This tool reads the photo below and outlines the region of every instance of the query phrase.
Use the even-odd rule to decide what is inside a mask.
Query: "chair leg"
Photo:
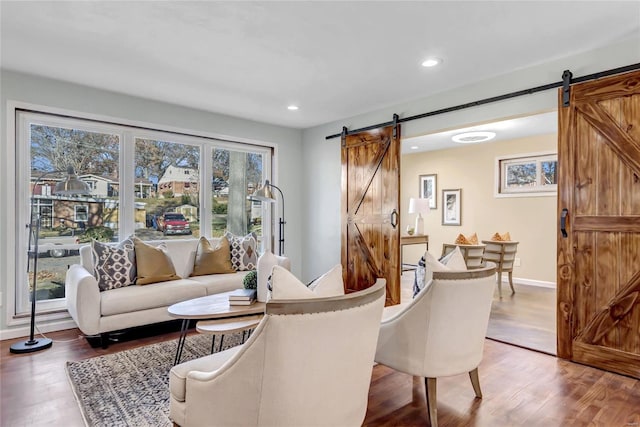
[[[219,347],[218,351],[221,352],[223,348],[224,334],[223,334],[220,336],[220,340]]]
[[[437,414],[437,407],[436,384],[436,378],[425,378],[425,386],[427,405],[429,419],[431,427],[438,427]]]
[[[499,293],[499,297],[502,298],[502,272],[500,271],[498,271],[498,277],[497,275]]]
[[[510,271],[508,274],[509,284],[511,288],[512,292],[512,294],[515,294],[515,290],[513,285],[512,274],[514,274]]]
[[[476,396],[478,398],[482,398],[482,394],[480,386],[479,378],[478,373],[478,368],[475,368],[475,369],[469,372],[470,379]]]

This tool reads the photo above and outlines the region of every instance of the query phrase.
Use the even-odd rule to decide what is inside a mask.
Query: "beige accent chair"
[[[170,417],[175,424],[185,427],[196,426],[360,426],[365,417],[377,338],[385,299],[385,279],[378,279],[374,286],[359,292],[333,297],[302,300],[270,300],[266,305],[266,314],[247,342],[225,351],[176,365],[170,372]]]
[[[513,295],[515,292],[512,275],[517,249],[518,241],[503,241],[483,240],[482,243],[486,244],[483,260],[495,263],[497,267],[497,280],[499,293],[499,297],[502,298],[502,273],[507,271],[509,283]]]
[[[482,398],[478,375],[478,367],[483,357],[483,349],[491,308],[495,283],[494,278],[496,267],[492,262],[488,265],[474,270],[460,271],[432,272],[433,277],[409,304],[400,307],[392,306],[385,308],[381,324],[375,359],[379,363],[408,374],[425,378],[426,396],[430,426],[437,427],[436,379],[468,372],[477,398]]]
[[[467,268],[476,268],[480,267],[483,263],[483,257],[485,248],[485,244],[479,245],[472,245],[452,244],[444,243],[441,256],[445,256],[452,251],[457,247],[459,247],[465,261]]]

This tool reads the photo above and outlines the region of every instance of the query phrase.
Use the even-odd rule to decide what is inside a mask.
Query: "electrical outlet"
[[[516,257],[514,260],[514,266],[516,267],[520,267],[521,263],[521,262],[520,258]]]

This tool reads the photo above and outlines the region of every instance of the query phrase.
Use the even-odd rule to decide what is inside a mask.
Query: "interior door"
[[[561,88],[559,111],[559,179],[558,210],[559,218],[566,214],[566,237],[558,231],[558,356],[581,363],[640,378],[640,72],[636,71],[612,77],[571,86],[570,106],[563,108]]]
[[[400,304],[400,222],[399,205],[400,183],[400,125],[396,125],[343,136],[341,153],[342,161],[342,250],[341,256],[346,292],[364,289],[374,284],[376,278],[386,278],[386,305]]]

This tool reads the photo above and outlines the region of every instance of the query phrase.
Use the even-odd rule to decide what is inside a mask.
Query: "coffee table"
[[[256,302],[250,305],[229,305],[229,294],[234,291],[230,291],[189,300],[174,304],[168,307],[168,313],[171,317],[182,319],[181,333],[178,342],[178,346],[174,361],[174,365],[179,364],[187,333],[188,327],[191,320],[225,319],[258,314],[264,314],[266,306],[264,302]]]

